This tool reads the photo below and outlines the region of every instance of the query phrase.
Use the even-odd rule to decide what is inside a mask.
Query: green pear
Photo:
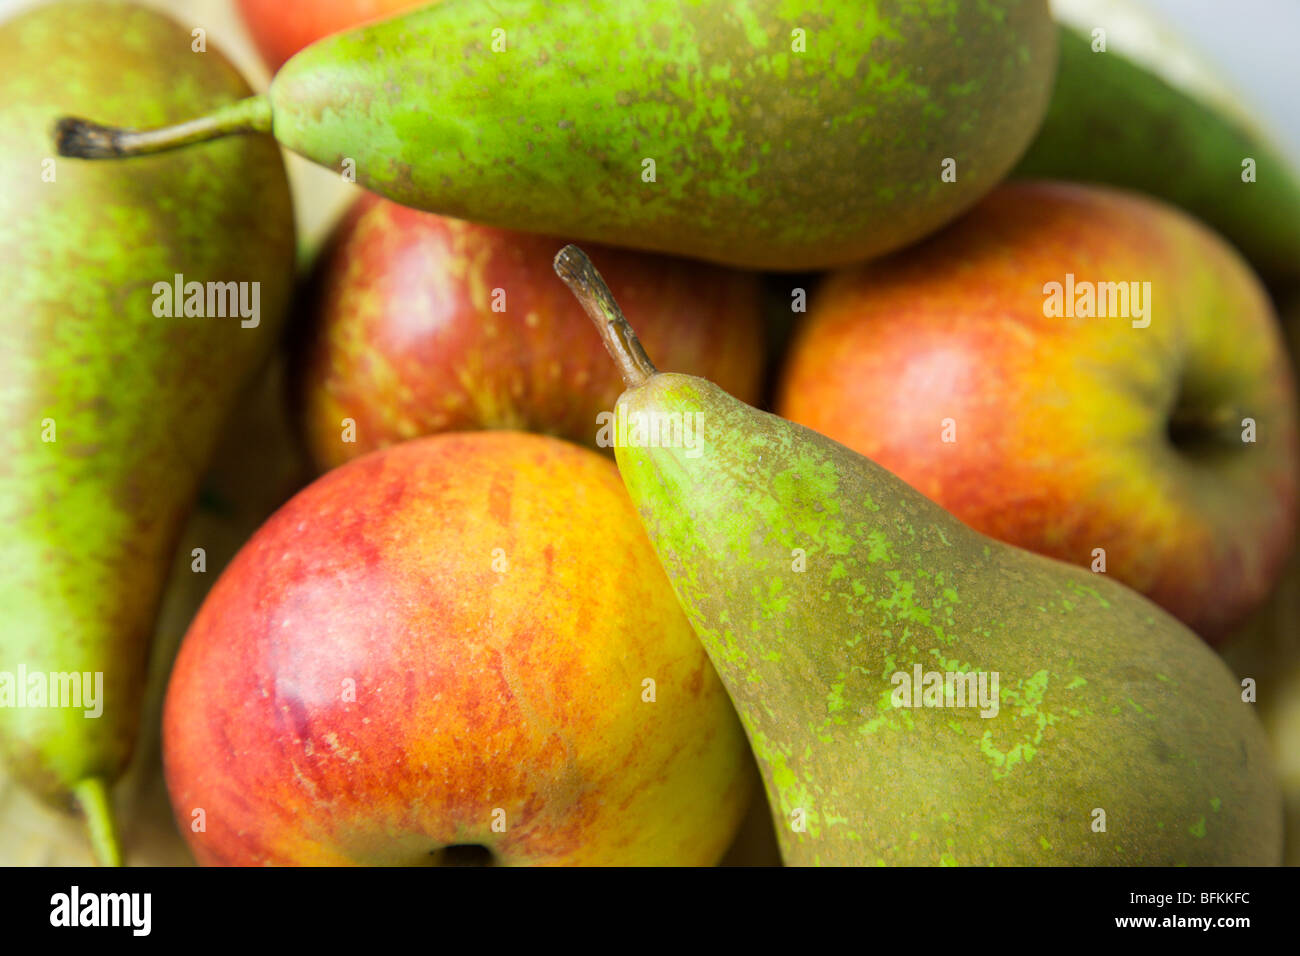
[[[1209,65],[1202,63],[1182,39],[1133,3],[1092,1],[1060,5],[1058,13],[1069,13],[1073,20],[1060,26],[1060,62],[1051,103],[1040,132],[1014,171],[1017,177],[1067,179],[1116,185],[1153,195],[1185,208],[1231,240],[1267,279],[1276,283],[1300,279],[1300,174],[1291,159],[1258,125]]]
[[[73,119],[60,128],[60,149],[69,155],[109,157],[167,149],[230,133],[270,129],[283,145],[403,205],[490,225],[682,255],[753,268],[812,269],[856,261],[901,247],[953,219],[1001,180],[1027,146],[1047,106],[1058,41],[1045,0],[883,0],[865,5],[858,0],[570,0],[561,4],[536,0],[450,0],[326,38],[293,57],[274,78],[268,94],[168,130],[126,130]]]
[[[191,32],[160,14],[123,2],[89,2],[46,5],[0,25],[0,260],[0,330],[0,621],[0,755],[15,778],[51,804],[84,812],[101,862],[119,861],[108,788],[128,764],[137,730],[155,618],[180,532],[224,420],[241,387],[272,348],[287,305],[295,254],[292,208],[280,153],[269,136],[214,143],[189,152],[136,160],[116,168],[54,157],[48,144],[56,117],[71,109],[163,123],[249,95],[249,88],[220,53],[194,51]]]
[[[615,410],[617,464],[680,602],[732,697],[762,772],[787,865],[987,864],[1277,864],[1281,853],[1281,797],[1259,721],[1223,662],[1186,627],[1141,596],[1107,578],[983,537],[872,461],[804,427],[744,405],[704,379],[655,371],[590,262],[571,245],[558,255],[555,267],[594,318],[628,385]]]

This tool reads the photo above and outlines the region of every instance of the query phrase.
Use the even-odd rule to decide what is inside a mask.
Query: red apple
[[[469,845],[501,864],[715,864],[727,849],[751,797],[753,768],[741,728],[724,690],[679,606],[610,460],[552,437],[484,431],[426,438],[378,452],[327,474],[293,498],[256,533],[219,579],[186,635],[168,686],[163,723],[164,769],[179,827],[202,864],[410,864],[452,861]]]
[[[296,52],[325,36],[418,6],[428,4],[428,0],[308,0],[304,2],[288,2],[284,0],[238,0],[238,7],[257,47],[271,71],[276,71]]]
[[[551,263],[565,240],[496,229],[413,210],[368,196],[344,219],[319,265],[315,294],[307,315],[296,391],[310,452],[320,468],[329,468],[386,445],[429,433],[484,429],[517,429],[552,434],[595,447],[600,430],[598,416],[611,409],[624,386],[588,317],[554,272]],[[666,256],[593,246],[587,248],[654,358],[667,369],[705,376],[751,404],[759,399],[764,362],[761,285],[757,275]]]
[[[815,300],[788,359],[777,405],[779,413],[847,445],[889,469],[980,531],[1046,555],[1107,572],[1153,599],[1210,640],[1217,641],[1267,596],[1290,549],[1296,517],[1297,448],[1294,382],[1273,309],[1260,283],[1234,249],[1185,214],[1150,199],[1100,188],[1040,183],[1005,186],[940,236],[884,261],[834,275]]]

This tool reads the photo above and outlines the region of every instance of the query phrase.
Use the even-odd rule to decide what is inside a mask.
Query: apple
[[[429,0],[313,0],[296,3],[283,0],[238,0],[239,10],[260,53],[270,69],[275,72],[297,51],[326,36],[373,20],[385,18],[414,7],[427,4]]]
[[[624,387],[587,315],[554,272],[551,262],[566,240],[497,229],[417,211],[368,195],[344,218],[317,267],[313,293],[300,329],[295,395],[308,449],[322,470],[399,441],[433,433],[487,429],[513,429],[553,434],[594,448],[601,434],[599,417],[610,410]],[[762,288],[758,275],[672,257],[593,246],[586,247],[652,355],[666,369],[704,376],[751,404],[759,400],[764,368]]]
[[[1112,575],[1157,602],[1211,642],[1218,641],[1268,596],[1292,545],[1296,516],[1297,452],[1295,385],[1273,308],[1259,281],[1234,249],[1184,213],[1150,199],[1109,189],[1040,182],[1003,186],[946,232],[886,260],[838,273],[820,290],[792,347],[778,391],[777,411],[870,457],[983,533]]]
[[[502,865],[713,865],[727,849],[752,796],[753,768],[739,720],[660,567],[611,460],[556,438],[519,433],[480,432],[427,437],[375,453],[328,473],[292,498],[253,536],[218,580],[185,636],[167,691],[162,720],[165,776],[178,824],[201,864],[405,865],[489,861]]]

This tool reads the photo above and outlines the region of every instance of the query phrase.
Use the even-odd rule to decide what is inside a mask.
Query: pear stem
[[[577,246],[571,244],[565,246],[555,257],[553,266],[556,272],[573,293],[598,329],[605,347],[618,366],[625,386],[630,389],[642,385],[658,372],[648,357],[605,282],[588,257]]]
[[[73,795],[86,820],[92,849],[99,865],[109,867],[122,866],[122,854],[111,804],[107,782],[102,778],[89,778],[78,783],[73,789]]]
[[[219,108],[204,116],[175,125],[147,130],[111,127],[74,117],[64,117],[58,120],[54,129],[55,146],[60,156],[84,159],[117,158],[153,154],[236,134],[272,131],[272,112],[270,102],[264,94],[240,100]]]

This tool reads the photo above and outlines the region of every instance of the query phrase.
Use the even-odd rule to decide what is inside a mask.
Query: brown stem
[[[556,256],[554,262],[555,271],[571,290],[596,325],[607,350],[618,366],[625,386],[631,388],[642,385],[658,371],[648,357],[605,282],[590,260],[577,246],[571,244],[564,247]]]
[[[73,117],[65,117],[58,120],[54,129],[55,146],[59,155],[72,158],[91,159],[119,158],[157,153],[235,134],[271,131],[272,117],[270,104],[265,96],[254,96],[224,106],[205,116],[171,126],[148,130],[112,127]]]

